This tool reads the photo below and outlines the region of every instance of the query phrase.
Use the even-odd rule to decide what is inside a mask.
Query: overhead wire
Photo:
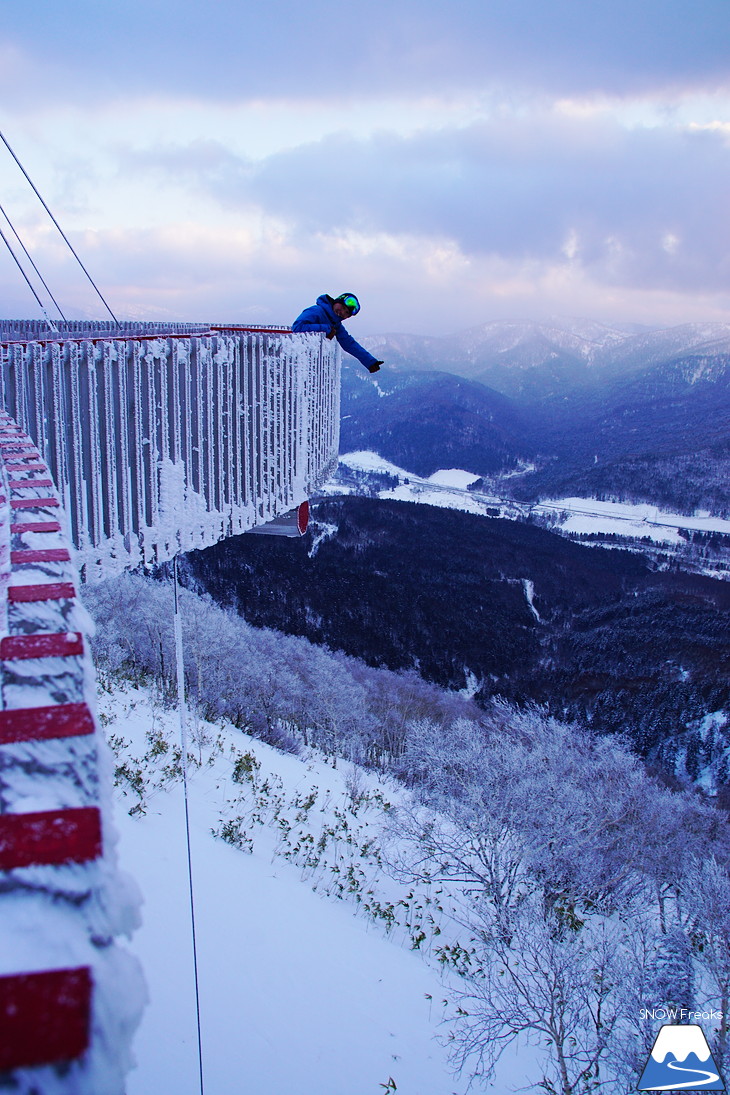
[[[1,131],[0,138],[5,145],[39,200],[61,236],[73,255],[106,309],[116,324],[120,327],[120,323],[88,271],[68,238],[30,177],[18,157]]]
[[[0,236],[8,249],[11,255],[42,311],[44,316],[50,327],[54,332],[59,333],[57,326],[48,314],[39,296],[27,275],[4,232],[0,228]]]
[[[0,211],[10,227],[27,258],[32,265],[33,269],[43,285],[54,304],[64,322],[67,322],[66,317],[45,280],[10,219],[6,211],[0,203]]]

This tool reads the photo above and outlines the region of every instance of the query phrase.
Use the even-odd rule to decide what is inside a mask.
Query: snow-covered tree
[[[714,1009],[717,1014],[711,1045],[716,1062],[722,1073],[730,1064],[730,877],[727,863],[721,864],[714,856],[706,860],[693,859],[683,879],[682,902],[691,923],[690,935],[697,964],[699,968],[703,1010]]]
[[[535,894],[512,913],[509,939],[495,921],[493,908],[483,905],[474,911],[473,928],[479,932],[485,948],[480,966],[464,973],[468,988],[461,994],[452,1033],[453,1059],[458,1068],[469,1070],[474,1077],[488,1081],[503,1051],[519,1038],[539,1048],[542,1078],[535,1086],[549,1095],[583,1095],[600,1090],[615,1093],[620,1091],[607,1068],[608,1048],[623,1005],[619,990],[623,968],[626,925],[601,918],[590,926],[571,927],[549,916]]]

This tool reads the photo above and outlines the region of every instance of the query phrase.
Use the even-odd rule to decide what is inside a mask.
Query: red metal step
[[[54,486],[52,479],[39,479],[35,480],[29,479],[28,480],[12,481],[8,481],[8,488],[13,489],[46,488]]]
[[[0,745],[22,741],[45,740],[76,736],[89,735],[95,732],[95,726],[91,712],[86,703],[72,703],[41,707],[0,711]]]
[[[83,637],[81,633],[75,632],[63,632],[59,633],[42,633],[31,635],[8,636],[0,640],[0,659],[7,660],[82,655],[83,651]]]
[[[71,809],[21,814],[0,814],[0,871],[40,865],[60,865],[70,863],[84,863],[95,859],[101,854],[102,846],[100,813],[98,807],[83,807]]]
[[[76,594],[72,583],[47,583],[45,584],[36,584],[9,586],[7,592],[9,602],[31,602],[49,600],[74,599]]]
[[[10,529],[11,533],[22,534],[32,532],[60,532],[61,528],[60,523],[53,521],[47,521],[45,522],[32,522],[20,524],[16,523],[11,524]]]
[[[85,1052],[89,1044],[92,989],[92,977],[90,968],[81,968],[17,974],[0,978],[0,1072],[75,1060]]]
[[[11,564],[16,565],[27,563],[60,561],[70,561],[70,552],[65,548],[49,548],[45,549],[27,549],[11,551],[10,556],[11,560]]]

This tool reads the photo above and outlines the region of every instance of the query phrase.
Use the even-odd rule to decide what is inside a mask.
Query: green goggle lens
[[[351,311],[352,315],[356,315],[360,309],[359,303],[355,297],[351,296],[342,297],[342,303]]]

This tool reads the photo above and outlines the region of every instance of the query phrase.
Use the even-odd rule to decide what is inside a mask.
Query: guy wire
[[[46,290],[58,311],[63,321],[67,322],[66,318],[63,312],[33,259],[24,244],[3,206],[0,203],[0,211],[11,229],[38,277]]]
[[[9,241],[0,228],[0,236],[8,249],[19,270],[29,287],[50,327],[54,332],[59,333],[58,328],[49,316],[41,300],[22,266]]]
[[[192,938],[197,1024],[199,1075],[200,1093],[204,1095],[204,1083],[199,983],[193,879],[188,794],[187,765],[187,714],[185,698],[184,668],[182,634],[182,625],[178,597],[178,572],[177,555],[173,558],[174,624],[177,676],[178,704],[181,732],[183,785],[184,789],[185,820]]]
[[[49,216],[89,281],[117,326],[121,325],[86,268],[66,235],[15,153],[0,130],[0,137]]]

